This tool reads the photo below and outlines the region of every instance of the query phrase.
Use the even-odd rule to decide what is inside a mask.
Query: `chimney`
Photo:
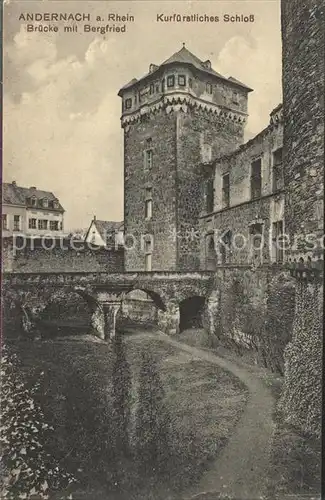
[[[149,73],[150,73],[154,72],[157,68],[158,70],[158,66],[155,64],[151,63],[149,67]]]
[[[32,186],[28,189],[32,190],[36,190],[36,187],[34,186]]]
[[[205,60],[207,61],[203,62],[203,66],[208,69],[211,69],[211,61],[209,60]]]
[[[96,221],[96,215],[94,215],[93,218],[94,221]]]
[[[15,179],[13,182],[12,180],[12,185],[15,186],[17,185]]]

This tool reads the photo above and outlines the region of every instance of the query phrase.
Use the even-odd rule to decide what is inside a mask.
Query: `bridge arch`
[[[181,332],[189,328],[203,328],[203,318],[204,312],[206,305],[206,297],[198,295],[192,295],[182,300],[179,304],[179,331]]]
[[[72,334],[89,333],[92,325],[92,317],[99,304],[94,296],[82,289],[70,287],[56,290],[48,299],[47,303],[38,316],[38,327],[41,332],[41,336],[51,336],[55,334]]]
[[[140,286],[135,286],[133,287],[129,290],[123,293],[122,298],[123,301],[131,296],[131,294],[135,294],[138,292],[142,292],[142,294],[145,294],[150,298],[157,308],[163,311],[166,311],[166,299],[163,295],[163,294],[155,290],[150,287],[139,285]]]

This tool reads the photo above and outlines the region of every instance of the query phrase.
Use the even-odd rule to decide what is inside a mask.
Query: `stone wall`
[[[145,250],[143,240],[144,235],[153,235],[152,262],[152,270],[177,270],[182,271],[199,269],[199,239],[192,236],[198,229],[198,219],[202,210],[203,196],[201,189],[201,174],[200,166],[208,149],[210,157],[234,151],[242,143],[245,123],[243,116],[241,122],[237,119],[200,109],[196,105],[182,104],[172,104],[154,112],[149,112],[135,122],[124,128],[124,159],[125,171],[124,214],[126,237],[126,271],[145,270]],[[145,219],[146,189],[151,189],[152,199],[152,216],[150,220]],[[149,170],[144,167],[144,154],[147,149],[151,149],[153,154],[152,166]],[[130,248],[132,241],[134,246]]]
[[[201,269],[206,269],[207,261],[207,235],[214,234],[216,258],[218,263],[221,264],[220,239],[229,229],[232,233],[232,242],[230,251],[226,253],[226,262],[236,264],[250,264],[253,260],[250,245],[250,241],[249,224],[253,222],[262,222],[265,240],[262,252],[262,262],[270,262],[270,242],[269,238],[270,224],[270,199],[269,197],[244,204],[221,212],[201,221],[200,231],[202,235],[200,247],[200,261]]]
[[[211,347],[223,346],[235,351],[239,355],[248,354],[254,358],[255,362],[267,367],[276,372],[283,373],[284,369],[284,350],[291,337],[294,313],[295,281],[285,272],[270,269],[266,267],[253,270],[247,266],[242,268],[229,268],[219,269],[216,273],[216,285],[208,300],[205,322],[209,330]]]
[[[273,181],[273,153],[282,147],[282,124],[280,120],[275,124],[271,123],[265,130],[231,154],[221,158],[214,163],[210,174],[214,180],[214,212],[203,215],[200,219],[200,257],[201,269],[207,269],[209,259],[207,246],[209,242],[207,235],[214,234],[214,241],[216,262],[221,263],[247,264],[253,262],[255,258],[251,249],[250,224],[262,223],[264,243],[259,262],[265,263],[275,260],[275,251],[273,241],[273,222],[283,221],[284,215],[284,195],[283,188],[274,190]],[[261,197],[255,200],[251,200],[251,189],[250,185],[251,173],[251,162],[261,158]],[[223,207],[222,192],[222,176],[229,172],[229,207]],[[232,234],[232,241],[229,248],[225,252],[225,260],[222,261],[220,237],[230,230]]]
[[[177,125],[177,227],[178,269],[182,271],[189,270],[196,270],[200,268],[200,241],[198,237],[199,223],[199,217],[204,207],[204,195],[202,189],[202,174],[199,166],[204,158],[204,147],[209,147],[211,158],[235,150],[243,141],[244,124],[233,120],[200,110],[187,108],[187,113],[178,113]]]
[[[168,115],[164,112],[158,112],[154,115],[148,115],[141,120],[124,129],[124,220],[126,245],[130,249],[126,249],[125,266],[126,271],[145,271],[145,253],[141,236],[147,234],[153,234],[152,270],[176,270],[176,248],[173,242],[173,236],[176,232],[176,189],[176,120],[174,114]],[[146,188],[152,188],[152,220],[145,220],[145,206]],[[144,168],[144,152],[147,148],[153,150],[153,161],[151,170]],[[131,248],[131,238],[127,236],[132,234],[135,247]],[[151,139],[150,145],[146,142]]]
[[[291,257],[297,259],[305,259],[308,253],[323,255],[323,249],[317,248],[312,249],[305,243],[308,233],[318,237],[323,234],[324,138],[324,17],[325,6],[323,0],[292,0],[281,2],[281,11],[283,54],[283,96],[285,181],[287,188],[285,203],[285,227],[292,240],[296,237],[300,239],[291,249]],[[322,360],[323,288],[320,280],[308,278],[307,272],[301,272],[297,279],[296,307],[292,341],[288,344],[285,354],[285,376],[283,393],[281,397],[281,407],[288,422],[308,432],[321,436],[322,378]]]
[[[69,245],[68,241],[59,241],[53,249],[46,249],[36,243],[26,245],[25,248],[14,250],[11,238],[3,243],[3,267],[5,272],[25,273],[52,272],[83,272],[102,271],[115,273],[124,271],[124,252],[122,248],[117,250],[107,250],[103,248],[92,249],[82,241],[78,242],[74,242],[74,248]]]
[[[299,236],[301,241],[297,248],[292,250],[292,257],[298,258],[305,255],[306,247],[303,240],[307,234],[311,233],[321,236],[323,232],[323,205],[324,147],[324,23],[324,0],[292,0],[281,2],[282,12],[283,70],[283,98],[285,183],[288,187],[285,205],[285,227],[292,240],[295,236]]]
[[[273,152],[282,147],[283,141],[283,127],[281,122],[276,125],[270,125],[255,137],[246,143],[234,153],[215,162],[215,172],[214,183],[215,191],[214,210],[218,211],[223,209],[222,198],[222,177],[225,173],[229,173],[230,187],[230,207],[246,202],[251,200],[250,180],[251,174],[251,163],[257,159],[261,158],[261,195],[266,196],[273,193]]]

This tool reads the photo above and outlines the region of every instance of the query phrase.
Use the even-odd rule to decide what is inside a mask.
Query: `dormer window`
[[[34,208],[36,206],[37,202],[36,197],[34,196],[32,197],[31,198],[31,204]]]
[[[185,75],[179,75],[178,78],[178,85],[181,86],[185,86],[186,84],[186,79]]]
[[[54,209],[58,209],[59,208],[59,204],[58,200],[54,200],[53,203],[53,207]]]
[[[167,78],[167,86],[168,88],[173,87],[174,87],[175,83],[175,79],[174,75],[169,75]]]
[[[212,85],[211,83],[207,83],[206,86],[206,91],[208,94],[212,94],[213,92]]]
[[[149,92],[150,95],[154,94],[155,88],[154,84],[152,83],[151,85],[150,83]]]
[[[49,204],[49,202],[47,198],[45,198],[44,197],[43,202],[42,204],[44,208],[48,208]]]
[[[132,100],[131,98],[127,98],[125,101],[125,109],[130,109],[132,106]]]

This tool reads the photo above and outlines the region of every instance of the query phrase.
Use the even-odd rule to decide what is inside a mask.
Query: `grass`
[[[246,391],[242,384],[229,373],[174,348],[157,339],[147,339],[143,335],[126,337],[127,357],[131,368],[133,381],[133,405],[137,400],[137,382],[140,366],[141,350],[152,349],[160,368],[160,374],[165,390],[165,402],[172,417],[173,445],[177,450],[178,461],[169,465],[178,469],[177,481],[158,483],[151,487],[137,480],[131,458],[118,465],[121,481],[113,490],[109,475],[105,475],[105,466],[110,460],[109,451],[112,387],[111,383],[112,367],[112,350],[109,344],[79,340],[57,339],[52,341],[26,342],[16,343],[15,348],[19,355],[26,378],[32,385],[38,372],[45,371],[39,398],[47,420],[56,430],[55,437],[47,445],[66,468],[77,475],[79,484],[75,497],[79,499],[111,500],[153,499],[175,500],[181,498],[181,494],[193,481],[198,480],[203,472],[216,457],[228,438],[246,402]]]
[[[321,484],[321,440],[313,437],[286,423],[281,412],[277,409],[276,404],[280,397],[282,389],[283,377],[275,373],[271,373],[268,369],[258,366],[254,360],[254,355],[248,351],[239,357],[237,353],[223,347],[210,348],[207,333],[200,329],[182,332],[181,340],[190,345],[199,346],[214,351],[219,355],[243,366],[260,378],[271,393],[275,401],[275,409],[273,415],[275,426],[271,445],[269,471],[265,481],[265,495],[270,500],[291,500],[295,498],[304,500],[320,498]]]

